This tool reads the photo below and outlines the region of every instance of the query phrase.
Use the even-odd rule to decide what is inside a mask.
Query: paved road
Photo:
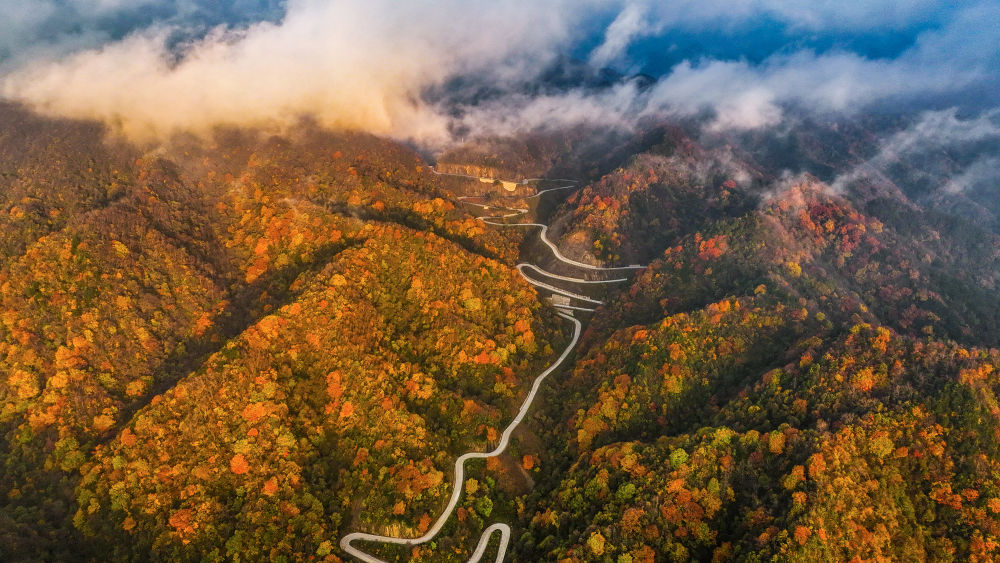
[[[443,176],[460,177],[470,179],[478,180],[482,182],[487,182],[491,183],[495,181],[502,181],[495,178],[491,178],[472,175],[453,173],[444,173],[437,171],[434,166],[429,166],[429,169],[436,175]],[[520,185],[526,184],[531,181],[542,180],[536,178],[534,179],[526,179],[520,182],[510,181],[508,182]]]
[[[372,555],[355,547],[354,542],[370,542],[408,546],[418,545],[431,541],[446,524],[461,498],[465,480],[465,463],[474,459],[484,459],[500,455],[506,448],[513,432],[522,422],[531,406],[544,379],[558,368],[572,352],[578,342],[582,329],[581,321],[572,316],[572,311],[594,312],[594,309],[569,305],[556,305],[557,315],[571,322],[573,326],[573,336],[564,350],[552,364],[536,377],[516,416],[504,430],[496,447],[489,452],[468,452],[458,457],[455,464],[452,494],[443,512],[429,529],[421,536],[414,538],[401,538],[356,532],[344,536],[340,542],[341,550],[366,563],[386,563]],[[567,264],[591,271],[607,271],[641,269],[645,266],[609,267],[598,267],[566,258],[546,236],[548,226],[538,223],[506,223],[501,220],[526,214],[528,210],[493,206],[467,201],[475,197],[466,196],[457,199],[461,202],[488,210],[494,209],[511,212],[493,217],[478,217],[486,224],[504,227],[540,227],[540,238],[553,252],[556,258]],[[549,278],[580,284],[623,283],[627,278],[607,280],[588,280],[555,274],[529,263],[521,263],[516,266],[519,273],[529,284],[572,298],[598,305],[603,302],[530,278],[523,271],[529,269]],[[494,533],[499,531],[500,541],[495,562],[502,563],[511,537],[511,527],[505,523],[495,523],[485,529],[469,561],[475,563],[481,560]],[[531,197],[538,197],[543,193],[575,187],[570,185],[540,191]],[[473,176],[440,173],[431,168],[435,174],[477,178]]]
[[[582,326],[579,320],[563,313],[556,313],[561,317],[571,322],[574,328],[572,339],[557,360],[536,377],[530,390],[515,417],[503,432],[496,448],[488,452],[469,452],[462,455],[456,460],[452,495],[444,511],[426,533],[416,538],[400,538],[357,532],[346,535],[340,541],[341,548],[347,553],[367,563],[385,563],[385,562],[353,546],[354,541],[367,541],[408,546],[419,545],[432,540],[445,525],[461,498],[465,479],[464,475],[466,462],[473,459],[484,459],[500,455],[507,447],[511,435],[524,419],[544,379],[559,367],[571,353],[580,338]],[[501,548],[498,552],[497,562],[503,561],[510,535],[509,524],[497,523],[485,530],[471,561],[478,561],[484,552],[490,536],[496,530],[501,530]]]
[[[530,284],[536,287],[542,288],[567,297],[574,298],[579,300],[597,305],[603,304],[603,302],[598,300],[557,287],[540,281],[534,280],[526,275],[524,273],[521,268],[517,268],[522,277]]]
[[[436,170],[435,166],[429,166],[429,168],[434,175],[445,176],[459,177],[484,181],[491,182],[497,179],[471,175],[451,173],[442,173]],[[511,182],[523,185],[533,182],[540,181],[552,181],[569,182],[576,184],[577,180],[558,178],[527,178],[519,182]],[[542,193],[553,190],[544,190],[530,197],[537,197]],[[553,188],[556,189],[565,189],[573,186],[565,186],[567,187]]]
[[[584,263],[568,258],[562,254],[556,245],[547,238],[548,226],[540,223],[508,223],[502,220],[527,214],[529,209],[510,208],[467,201],[478,196],[464,196],[457,199],[463,203],[487,210],[495,209],[510,212],[499,216],[477,217],[481,221],[492,226],[505,227],[540,227],[540,240],[549,247],[557,259],[569,265],[594,271],[608,271],[645,269],[645,265],[634,265],[615,267],[602,267]],[[543,191],[547,192],[574,187],[574,186],[564,186]]]
[[[494,531],[499,531],[501,536],[500,543],[498,547],[498,554],[495,563],[502,563],[508,546],[511,534],[511,530],[510,526],[504,523],[496,523],[485,529],[478,544],[476,549],[469,559],[469,563],[478,563],[482,557],[488,545]]]
[[[596,309],[567,305],[553,304],[553,307],[561,311],[568,312],[573,311],[592,312],[596,312]]]
[[[629,281],[629,278],[621,278],[606,280],[589,280],[564,276],[549,272],[539,267],[529,263],[521,263],[517,265],[517,269],[531,269],[549,278],[561,280],[579,284],[600,284],[625,282]]]
[[[565,263],[581,268],[598,271],[634,270],[643,269],[647,266],[639,265],[634,265],[615,267],[605,267],[595,266],[577,261],[566,257],[561,253],[556,245],[547,238],[548,226],[540,223],[508,223],[500,221],[496,221],[490,218],[480,218],[480,220],[487,224],[504,227],[536,227],[540,228],[540,240],[551,249],[556,258]]]

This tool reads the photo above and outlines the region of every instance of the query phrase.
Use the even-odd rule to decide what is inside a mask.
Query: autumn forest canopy
[[[0,343],[0,561],[353,561],[342,540],[352,532],[416,539],[447,517],[433,539],[410,546],[358,540],[350,545],[384,561],[466,561],[486,536],[485,560],[501,554],[500,528],[508,531],[507,561],[992,561],[1000,559],[1000,56],[997,2],[846,2],[802,7],[790,2],[502,1],[271,1],[0,2]],[[455,483],[456,458],[502,445],[502,454],[465,463],[465,478]]]

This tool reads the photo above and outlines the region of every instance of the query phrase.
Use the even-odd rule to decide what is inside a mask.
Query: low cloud
[[[279,23],[261,22],[242,29],[220,27],[192,42],[170,45],[176,27],[158,25],[94,49],[81,51],[54,62],[29,64],[4,78],[2,93],[46,113],[104,120],[135,139],[150,140],[182,130],[199,132],[220,124],[281,126],[308,115],[329,126],[362,129],[381,134],[435,141],[447,136],[445,115],[426,105],[421,92],[455,74],[492,67],[497,80],[527,64],[542,64],[564,46],[575,20],[552,10],[522,10],[517,2],[475,2],[475,9],[457,0],[438,1],[432,8],[383,0],[329,2],[302,0],[291,2],[283,19]]]
[[[878,158],[886,159],[891,155],[901,155],[916,156],[921,153],[960,146],[983,141],[1000,139],[1000,110],[991,110],[974,117],[961,117],[956,109],[952,108],[947,110],[926,112],[910,127],[890,137],[884,142]]]
[[[1000,186],[1000,157],[991,156],[977,159],[959,174],[949,179],[944,186],[945,191],[952,194],[961,193],[987,185],[992,186]]]
[[[803,5],[773,0],[678,0],[670,2],[607,0],[551,0],[529,4],[513,0],[430,0],[416,4],[383,0],[290,0],[281,11],[278,2],[236,0],[213,12],[210,3],[193,0],[122,2],[115,0],[87,0],[89,11],[48,0],[26,9],[21,3],[0,0],[15,33],[0,36],[0,47],[9,53],[0,70],[0,94],[49,114],[102,120],[135,140],[152,141],[180,131],[206,132],[218,125],[245,125],[281,128],[308,116],[327,126],[360,129],[435,146],[447,144],[454,131],[500,134],[587,121],[625,129],[648,117],[708,115],[714,129],[745,129],[777,125],[791,106],[817,112],[854,113],[877,104],[938,104],[994,85],[1000,63],[1000,6],[994,1],[956,5],[928,0],[845,3],[824,0]],[[730,30],[753,28],[765,20],[779,23],[788,45],[757,61],[739,56],[739,45],[732,45],[733,57],[692,57],[675,65],[651,87],[628,81],[602,88],[572,87],[543,91],[521,88],[546,67],[589,44],[583,56],[593,66],[611,65],[627,71],[638,68],[629,51],[636,41],[655,44],[668,56],[676,34],[710,31],[723,43]],[[899,33],[913,36],[891,59],[841,48],[795,49],[797,38],[827,33]],[[465,76],[493,95],[452,105],[426,96]],[[140,13],[162,13],[162,17],[138,18]],[[45,29],[67,30],[53,35]]]
[[[604,41],[590,54],[590,62],[597,66],[605,66],[621,62],[630,44],[637,38],[647,36],[655,30],[655,24],[650,23],[646,7],[640,3],[630,3],[625,6],[604,32]]]
[[[0,0],[0,71],[8,71],[22,65],[47,60],[52,60],[83,49],[94,48],[121,39],[131,32],[153,26],[173,26],[181,33],[188,35],[200,35],[215,26],[224,25],[236,28],[250,23],[267,20],[276,21],[283,13],[281,0],[34,0],[27,2],[20,0]]]
[[[974,116],[961,116],[956,108],[925,112],[908,127],[883,139],[875,155],[851,171],[838,177],[832,184],[834,191],[843,192],[857,181],[887,177],[897,165],[904,163],[913,168],[922,176],[935,184],[932,189],[954,194],[965,191],[982,183],[1000,179],[1000,150],[996,147],[1000,138],[1000,110],[988,110]],[[941,169],[942,163],[946,163],[950,168]]]

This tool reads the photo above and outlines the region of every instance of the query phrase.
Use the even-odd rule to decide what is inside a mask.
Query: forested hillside
[[[947,214],[909,198],[888,179],[843,194],[809,173],[789,180],[771,163],[732,149],[705,148],[673,129],[665,139],[571,196],[556,214],[563,227],[562,244],[593,260],[653,260],[634,282],[594,316],[573,371],[555,385],[560,400],[547,406],[555,423],[548,442],[566,444],[542,460],[537,489],[520,498],[522,535],[516,544],[517,560],[604,561],[703,561],[993,560],[998,556],[1000,515],[998,386],[997,238],[974,217]],[[858,130],[847,130],[839,142],[854,144]]]
[[[876,132],[906,127],[904,120],[860,120],[835,126],[804,120],[785,136],[697,134],[694,122],[658,123],[611,136],[587,129],[470,141],[441,155],[441,171],[400,143],[361,133],[331,132],[305,123],[277,136],[249,129],[220,129],[210,138],[179,136],[152,149],[117,141],[97,124],[42,118],[14,105],[0,106],[0,557],[5,561],[344,561],[340,540],[351,531],[416,538],[435,522],[456,486],[461,495],[454,514],[434,540],[418,546],[365,546],[385,560],[465,561],[490,524],[510,523],[509,561],[698,561],[994,560],[1000,557],[1000,290],[1000,239],[983,191],[938,198],[911,181],[942,161],[876,174],[854,172],[878,152]],[[568,325],[516,269],[519,262],[537,263],[572,290],[585,329],[566,365],[548,378],[502,456],[469,464],[466,481],[453,484],[456,457],[494,447],[540,373],[569,343]],[[516,179],[573,175],[580,183],[535,183],[539,196],[506,196],[479,182],[435,173],[452,169]],[[628,270],[590,271],[582,281],[541,242],[534,221],[551,225],[547,238],[578,266],[640,266]]]
[[[517,254],[518,234],[490,231],[454,204],[452,195],[415,155],[397,144],[360,134],[328,134],[305,128],[292,138],[262,137],[252,132],[221,132],[212,144],[185,139],[152,155],[111,144],[97,125],[41,120],[9,105],[3,108],[3,253],[0,257],[3,461],[0,519],[4,560],[264,558],[304,559],[335,544],[340,532],[355,527],[416,529],[449,488],[446,474],[456,453],[486,444],[518,404],[534,369],[551,355],[550,339],[559,337],[552,315],[541,308],[532,290],[507,263]]]

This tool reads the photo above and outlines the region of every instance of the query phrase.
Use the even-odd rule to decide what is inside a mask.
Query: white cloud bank
[[[103,120],[136,140],[152,140],[179,131],[204,132],[219,124],[280,127],[308,115],[326,126],[352,128],[438,145],[449,139],[449,125],[461,124],[479,133],[505,132],[547,124],[591,121],[624,126],[649,115],[713,113],[716,128],[752,128],[780,123],[786,104],[821,111],[850,112],[884,100],[955,93],[995,77],[1000,41],[1000,9],[995,2],[972,3],[941,17],[941,3],[924,0],[860,2],[821,1],[804,4],[771,0],[702,0],[652,1],[550,0],[528,3],[512,0],[430,0],[418,3],[381,0],[290,0],[284,19],[234,29],[221,27],[202,38],[179,47],[168,45],[176,24],[148,26],[124,38],[46,62],[36,59],[6,74],[0,81],[0,94],[48,114]],[[741,60],[683,61],[648,91],[626,84],[600,91],[576,90],[550,96],[505,95],[454,113],[427,103],[422,94],[452,77],[467,74],[487,76],[496,84],[528,77],[593,33],[594,20],[609,15],[590,58],[596,64],[620,62],[634,39],[679,30],[726,29],[753,18],[772,17],[795,29],[818,31],[906,27],[927,18],[940,17],[940,25],[921,34],[914,45],[894,59],[872,59],[847,51],[777,53],[757,65]],[[17,12],[26,29],[44,13]],[[96,9],[113,10],[121,3],[93,1]],[[15,10],[18,4],[0,1],[0,8]]]

